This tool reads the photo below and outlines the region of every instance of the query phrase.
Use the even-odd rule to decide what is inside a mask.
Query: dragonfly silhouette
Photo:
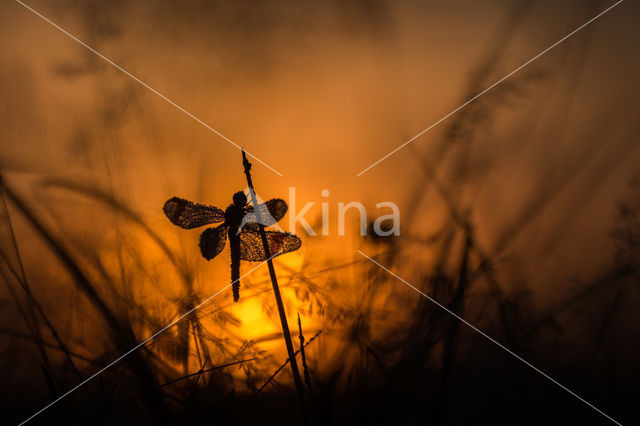
[[[288,207],[284,200],[275,198],[257,206],[257,211],[247,203],[247,198],[243,191],[239,191],[233,195],[233,203],[224,211],[217,207],[194,203],[190,201],[176,197],[171,198],[164,204],[163,211],[168,218],[173,224],[185,229],[191,229],[215,223],[224,222],[216,227],[206,229],[200,236],[200,247],[203,257],[210,261],[224,250],[227,238],[229,239],[231,255],[231,276],[234,301],[237,302],[239,298],[240,261],[265,261],[271,257],[297,250],[301,245],[301,239],[292,233],[276,231],[265,231],[267,239],[269,254],[265,253],[259,227],[275,225],[286,214]]]

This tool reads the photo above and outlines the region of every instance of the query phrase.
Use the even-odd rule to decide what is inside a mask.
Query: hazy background
[[[628,0],[384,162],[357,178],[355,174],[614,3],[599,1],[462,1],[442,2],[227,2],[31,1],[29,5],[282,173],[281,177],[254,161],[254,182],[262,198],[286,197],[295,185],[298,211],[308,200],[317,203],[306,217],[314,224],[320,219],[321,189],[330,189],[331,237],[303,237],[302,250],[278,260],[291,326],[296,312],[302,313],[307,339],[320,329],[324,332],[308,353],[320,382],[342,358],[361,366],[359,355],[343,356],[350,335],[374,274],[354,251],[360,248],[415,284],[439,268],[457,274],[465,226],[471,226],[478,251],[468,265],[478,273],[489,256],[504,298],[525,298],[532,317],[550,315],[621,262],[636,259],[637,251],[623,256],[619,245],[637,247],[636,220],[618,207],[637,198],[638,151],[638,5]],[[165,200],[175,195],[224,208],[245,184],[238,150],[14,1],[0,4],[0,171],[8,187],[20,197],[74,259],[118,318],[127,318],[138,341],[229,282],[228,251],[208,264],[198,253],[198,231],[177,230],[160,211]],[[31,290],[71,349],[94,362],[83,366],[84,377],[115,357],[94,307],[73,283],[73,277],[11,201],[8,210]],[[212,336],[210,355],[219,364],[249,352],[262,358],[249,369],[228,374],[239,391],[260,384],[285,359],[265,269],[243,279],[240,304],[232,305],[230,292],[217,297],[201,315],[202,327]],[[612,341],[598,340],[598,357],[609,366],[615,357],[623,372],[637,361],[637,285],[590,303],[567,316],[554,341],[562,355],[545,367],[581,359],[580,342],[596,334],[594,324],[616,312]],[[33,343],[17,338],[28,333],[8,289],[2,286],[3,368],[12,368],[2,390],[23,404],[7,418],[25,417],[49,399]],[[356,215],[345,237],[337,237],[337,202],[361,201],[369,207],[370,219],[376,215],[375,202],[395,201],[401,208],[401,237],[381,244],[357,237]],[[367,312],[373,313],[371,341],[407,328],[419,297],[397,280],[382,283]],[[158,351],[159,357],[184,374],[199,369],[204,355],[196,352],[195,341],[188,341],[187,360]],[[3,278],[10,286],[19,261],[7,225],[3,224]],[[62,375],[54,379],[62,392],[80,380]],[[450,233],[453,249],[443,248]],[[481,282],[473,291],[494,287]]]

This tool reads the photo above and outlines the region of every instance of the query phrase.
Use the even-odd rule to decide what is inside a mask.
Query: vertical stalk
[[[259,230],[268,266],[269,272],[282,326],[283,334],[289,358],[289,361],[297,392],[303,419],[305,425],[308,424],[308,420],[304,394],[304,390],[295,355],[287,319],[280,292],[274,267],[272,261],[264,226],[258,222]],[[245,151],[242,151],[244,171],[250,191],[251,201],[256,212],[258,212],[258,205],[251,176],[251,164],[247,159]]]
[[[297,320],[299,331],[300,351],[304,375],[304,381],[308,388],[310,400],[311,408],[311,419],[313,425],[317,425],[318,421],[315,402],[311,380],[310,373],[306,360],[305,349],[305,339],[302,330],[301,320],[298,312],[297,316]]]

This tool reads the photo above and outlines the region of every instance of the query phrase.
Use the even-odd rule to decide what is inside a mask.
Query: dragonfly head
[[[244,207],[247,203],[247,198],[244,192],[242,191],[237,191],[233,196],[233,202],[235,206],[240,207]]]

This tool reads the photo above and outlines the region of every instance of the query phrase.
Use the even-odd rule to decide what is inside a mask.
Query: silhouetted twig
[[[279,373],[289,362],[288,358],[265,382],[256,392],[257,393],[261,392]],[[316,333],[304,346],[305,348],[317,338],[322,332],[322,330],[320,330],[316,332]],[[300,351],[301,350],[297,350],[294,355],[297,356],[297,355]]]

